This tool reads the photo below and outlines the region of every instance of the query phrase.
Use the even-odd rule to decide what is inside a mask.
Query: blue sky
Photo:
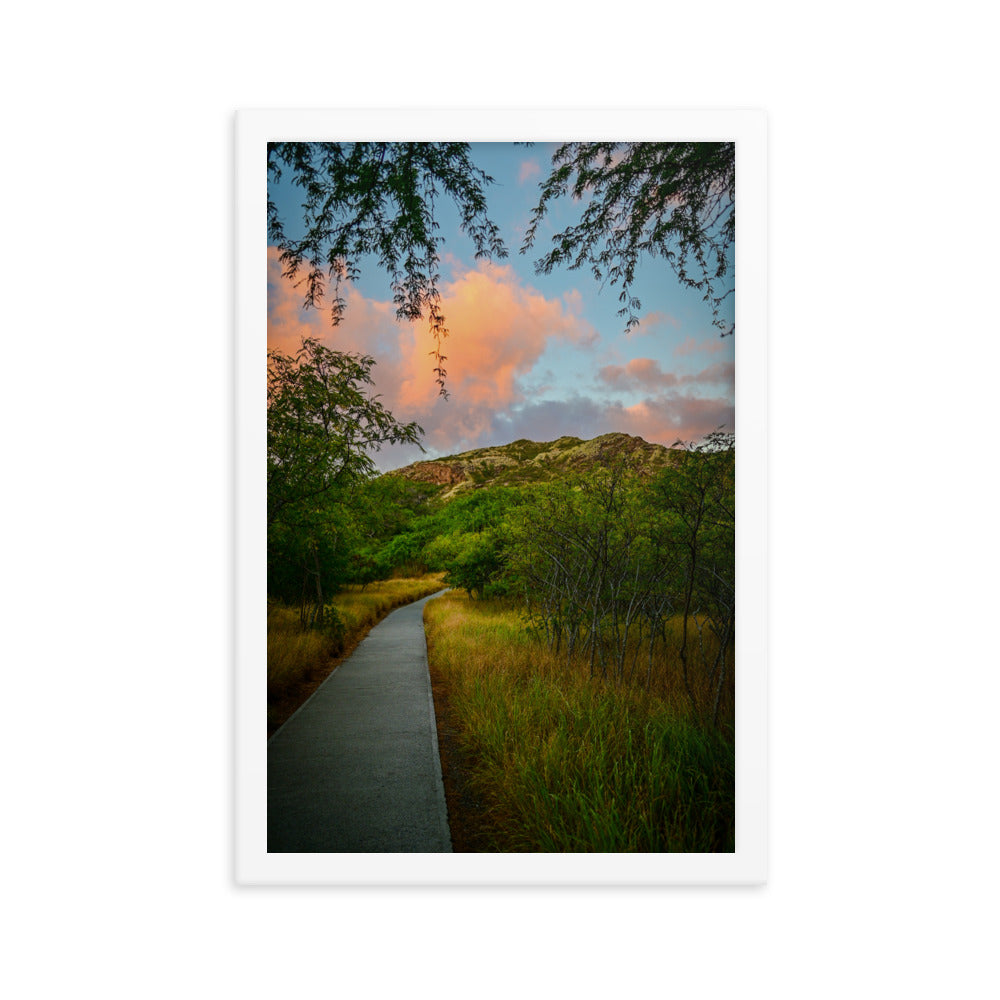
[[[369,354],[375,358],[375,390],[399,421],[416,420],[425,430],[423,454],[413,446],[386,448],[375,457],[380,469],[523,438],[546,442],[566,434],[584,438],[619,430],[666,445],[699,438],[720,426],[734,429],[734,337],[721,338],[699,294],[681,287],[664,261],[644,262],[633,290],[642,303],[640,327],[626,335],[624,318],[617,316],[619,287],[600,287],[588,271],[558,270],[549,275],[536,275],[533,262],[547,250],[551,236],[577,217],[578,208],[569,198],[556,202],[539,229],[535,246],[524,255],[518,252],[557,144],[473,143],[472,160],[496,180],[487,190],[489,214],[500,228],[510,256],[492,265],[474,261],[472,243],[458,230],[457,215],[442,200],[437,209],[444,242],[441,265],[443,308],[450,334],[445,343],[449,398],[438,396],[429,352],[434,346],[425,324],[396,321],[387,277],[374,263],[362,262],[362,277],[349,289],[347,313],[341,325],[332,328],[327,310],[303,310],[300,293],[281,277],[275,249],[268,248],[268,343],[291,354],[304,335],[315,336],[334,349]],[[291,234],[299,200],[297,193],[285,185],[270,187]],[[729,297],[724,317],[731,321],[735,302]]]

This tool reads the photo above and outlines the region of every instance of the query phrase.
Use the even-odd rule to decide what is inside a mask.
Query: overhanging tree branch
[[[303,235],[295,240],[288,235],[276,204],[268,199],[268,238],[279,250],[284,275],[303,289],[305,307],[318,307],[329,292],[332,324],[340,324],[347,306],[341,291],[344,283],[358,280],[362,259],[374,256],[390,277],[390,286],[398,319],[412,321],[428,316],[434,344],[435,376],[442,395],[446,395],[442,343],[448,332],[440,305],[439,271],[441,240],[434,202],[441,191],[450,198],[459,212],[462,230],[473,242],[476,259],[502,259],[508,256],[498,226],[488,218],[485,189],[494,179],[471,163],[468,143],[381,143],[273,142],[267,148],[268,177],[278,182],[287,171],[293,184],[303,191]]]
[[[731,268],[731,253],[735,240],[735,143],[662,143],[574,142],[561,145],[553,155],[551,175],[541,185],[540,201],[533,211],[520,253],[524,254],[535,245],[540,225],[555,201],[570,196],[581,204],[581,221],[552,236],[553,248],[536,262],[536,273],[547,274],[561,265],[573,270],[588,267],[596,281],[621,287],[619,315],[626,319],[626,332],[638,325],[641,302],[632,292],[638,265],[645,258],[665,259],[682,285],[698,291],[713,310],[713,323],[725,336],[734,330],[721,315],[722,304],[732,291],[723,286]]]

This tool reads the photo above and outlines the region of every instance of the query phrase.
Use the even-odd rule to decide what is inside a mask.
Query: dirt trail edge
[[[448,852],[452,850],[442,778],[422,616],[424,604],[447,591],[443,590],[389,613],[268,742],[268,853],[383,852]]]

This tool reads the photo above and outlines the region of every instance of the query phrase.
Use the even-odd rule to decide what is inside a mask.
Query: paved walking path
[[[424,604],[444,590],[392,612],[368,634],[355,651],[268,742],[268,852],[451,852],[451,845],[440,763],[422,617]]]

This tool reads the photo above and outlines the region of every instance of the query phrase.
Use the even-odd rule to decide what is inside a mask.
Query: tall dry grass
[[[372,583],[363,588],[351,585],[331,598],[343,627],[337,630],[303,629],[298,609],[269,602],[267,612],[267,687],[270,730],[274,721],[273,706],[295,696],[296,692],[328,673],[338,658],[353,648],[368,631],[392,610],[442,589],[443,574],[437,573],[414,578],[402,578]]]
[[[492,850],[502,851],[557,852],[713,852],[734,850],[734,750],[726,733],[699,722],[679,688],[662,682],[657,693],[591,678],[586,664],[569,663],[524,630],[518,611],[453,592],[427,605],[425,615],[431,664],[447,681],[450,707],[457,714],[461,741],[473,772],[468,777],[486,806],[483,820]]]

